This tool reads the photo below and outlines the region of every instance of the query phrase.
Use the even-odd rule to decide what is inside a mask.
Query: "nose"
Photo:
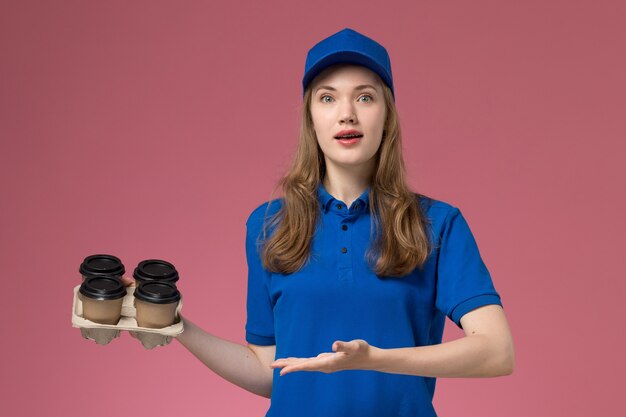
[[[347,103],[342,106],[340,110],[340,116],[341,114],[340,122],[353,124],[356,123],[356,115],[353,107],[351,102],[348,99]]]

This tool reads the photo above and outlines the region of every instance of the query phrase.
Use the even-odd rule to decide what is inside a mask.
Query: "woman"
[[[390,61],[385,47],[349,27],[317,43],[308,53],[303,81],[303,104],[300,142],[292,165],[280,182],[285,197],[265,202],[252,211],[246,223],[248,275],[246,347],[210,335],[184,318],[185,330],[177,339],[217,374],[248,390],[272,399],[267,416],[437,416],[432,406],[436,377],[487,377],[511,374],[514,361],[513,343],[501,302],[468,225],[457,207],[413,192],[407,187]],[[441,344],[446,315],[465,332],[466,337]]]

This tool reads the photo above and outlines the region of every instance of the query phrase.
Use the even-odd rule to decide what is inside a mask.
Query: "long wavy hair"
[[[378,277],[404,277],[417,267],[422,268],[433,248],[429,235],[429,221],[424,214],[419,201],[423,196],[410,190],[405,180],[406,176],[399,121],[391,90],[385,83],[379,80],[383,88],[386,107],[386,117],[381,144],[375,156],[376,161],[370,182],[369,207],[371,221],[370,246],[365,255],[367,263]],[[284,196],[281,208],[273,216],[268,216],[269,204],[266,209],[261,243],[263,247],[261,255],[263,265],[268,271],[285,274],[296,272],[310,260],[312,240],[322,213],[317,194],[318,186],[324,178],[326,170],[324,155],[318,144],[311,114],[311,83],[305,92],[301,112],[300,136],[296,151],[290,166],[278,181],[271,194],[281,187]],[[270,228],[274,232],[268,237]]]

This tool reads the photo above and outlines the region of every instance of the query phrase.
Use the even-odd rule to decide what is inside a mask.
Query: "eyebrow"
[[[375,90],[375,91],[379,91],[375,87],[369,84],[362,84],[364,85],[359,85],[354,88],[356,90],[362,90],[367,88],[371,88]],[[316,94],[318,90],[325,89],[333,91],[337,91],[336,89],[331,86],[327,85],[325,85],[318,87],[315,91]]]

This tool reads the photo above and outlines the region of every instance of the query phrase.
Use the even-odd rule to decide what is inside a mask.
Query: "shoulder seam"
[[[280,199],[278,198],[279,199],[274,199],[269,201],[265,201],[252,210],[248,216],[247,220],[246,221],[246,225],[248,225],[251,219],[255,217],[260,216],[262,220],[265,215],[266,208],[267,206],[276,202],[280,203]]]

